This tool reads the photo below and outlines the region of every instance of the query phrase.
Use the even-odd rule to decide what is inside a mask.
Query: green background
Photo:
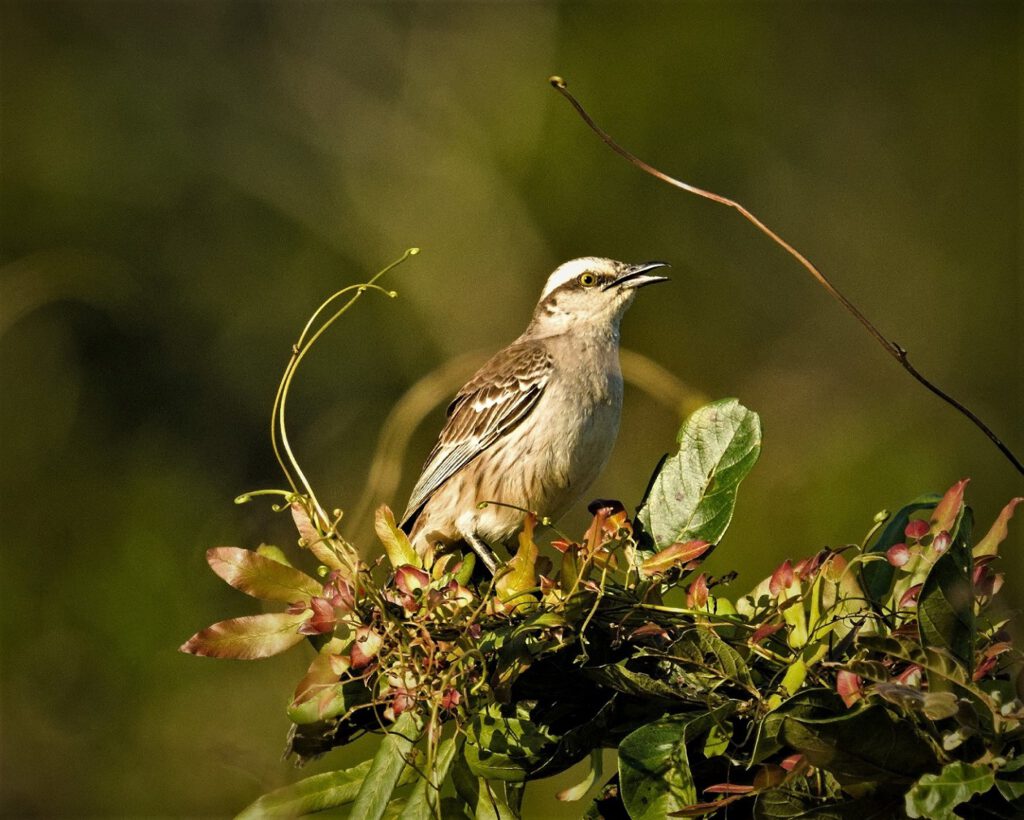
[[[979,431],[912,381],[797,265],[730,210],[683,194],[635,171],[600,144],[545,82],[558,72],[620,141],[668,172],[741,200],[819,264],[930,377],[966,402],[1021,453],[1021,14],[1016,3],[477,3],[2,2],[0,339],[2,664],[2,812],[12,815],[225,815],[299,774],[281,760],[288,693],[310,658],[305,648],[265,662],[217,662],[180,655],[175,647],[209,622],[259,609],[206,570],[203,550],[218,544],[293,546],[294,534],[266,505],[233,506],[238,492],[281,483],[266,437],[270,402],[291,343],[314,306],[335,289],[366,277],[413,244],[424,252],[387,278],[398,300],[370,296],[310,354],[292,393],[290,427],[297,452],[321,497],[355,515],[385,415],[409,386],[456,354],[496,349],[520,333],[548,271],[582,254],[672,261],[672,284],[643,292],[623,325],[624,345],[652,357],[701,395],[738,397],[762,416],[766,439],[760,463],[741,488],[735,525],[708,565],[715,572],[740,569],[737,593],[752,586],[784,557],[860,540],[876,512],[973,475],[968,495],[984,529],[1023,481]],[[631,388],[614,457],[591,494],[636,503],[659,456],[673,445],[679,414]],[[437,408],[412,437],[392,505],[400,508],[442,418]],[[1024,603],[1020,520],[1006,549],[1012,599]],[[527,816],[565,815],[547,782],[528,790]],[[367,752],[373,740],[309,768],[340,767]],[[562,525],[577,534],[586,520],[582,505]],[[351,535],[372,551],[373,540],[358,526]]]

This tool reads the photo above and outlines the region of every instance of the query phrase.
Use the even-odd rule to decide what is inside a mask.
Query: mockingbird
[[[519,529],[527,509],[556,520],[591,484],[609,457],[618,430],[623,390],[619,359],[620,320],[640,287],[668,279],[648,272],[667,266],[663,261],[634,265],[590,256],[566,262],[550,274],[526,332],[483,365],[448,406],[447,421],[414,488],[401,524],[419,553],[432,544],[466,542],[494,575],[499,565],[488,544],[503,543]]]

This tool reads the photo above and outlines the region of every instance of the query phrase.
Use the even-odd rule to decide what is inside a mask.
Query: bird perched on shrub
[[[499,566],[489,545],[504,543],[520,526],[526,509],[555,520],[586,491],[609,457],[619,426],[623,388],[619,359],[620,321],[639,288],[668,279],[649,272],[668,266],[663,262],[630,264],[602,258],[587,257],[566,262],[550,274],[526,331],[482,366],[449,405],[446,422],[414,488],[401,524],[420,553],[430,544],[465,541],[493,574]]]

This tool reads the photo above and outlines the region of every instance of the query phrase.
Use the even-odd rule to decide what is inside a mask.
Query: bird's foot
[[[466,534],[465,539],[492,576],[496,575],[500,566],[500,563],[495,554],[487,544],[478,536],[474,534]]]

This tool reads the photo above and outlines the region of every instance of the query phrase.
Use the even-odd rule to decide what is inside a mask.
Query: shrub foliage
[[[590,760],[585,778],[558,798],[579,801],[603,780],[598,797],[579,809],[587,817],[650,819],[668,817],[1018,817],[1024,810],[1024,710],[1014,685],[1020,659],[992,602],[1004,580],[995,567],[1018,497],[977,541],[963,480],[941,495],[921,496],[894,514],[880,513],[864,541],[781,564],[770,577],[733,601],[723,592],[732,577],[713,578],[699,568],[729,526],[738,486],[757,459],[762,435],[757,415],[731,399],[707,405],[686,420],[678,452],[661,462],[635,517],[616,501],[594,501],[592,523],[581,539],[551,541],[553,559],[540,554],[533,515],[527,517],[515,554],[494,579],[475,569],[473,553],[416,553],[386,506],[375,517],[384,555],[369,565],[305,495],[288,496],[300,543],[320,564],[316,578],[294,569],[278,548],[209,550],[209,566],[225,581],[249,595],[284,605],[280,611],[222,621],[194,635],[182,650],[222,658],[264,658],[310,641],[317,651],[291,702],[289,752],[300,763],[372,731],[384,735],[375,757],[353,768],[316,775],[259,798],[242,815],[298,814],[351,804],[352,816],[517,818],[526,783]],[[617,748],[617,772],[601,775],[602,749]]]

